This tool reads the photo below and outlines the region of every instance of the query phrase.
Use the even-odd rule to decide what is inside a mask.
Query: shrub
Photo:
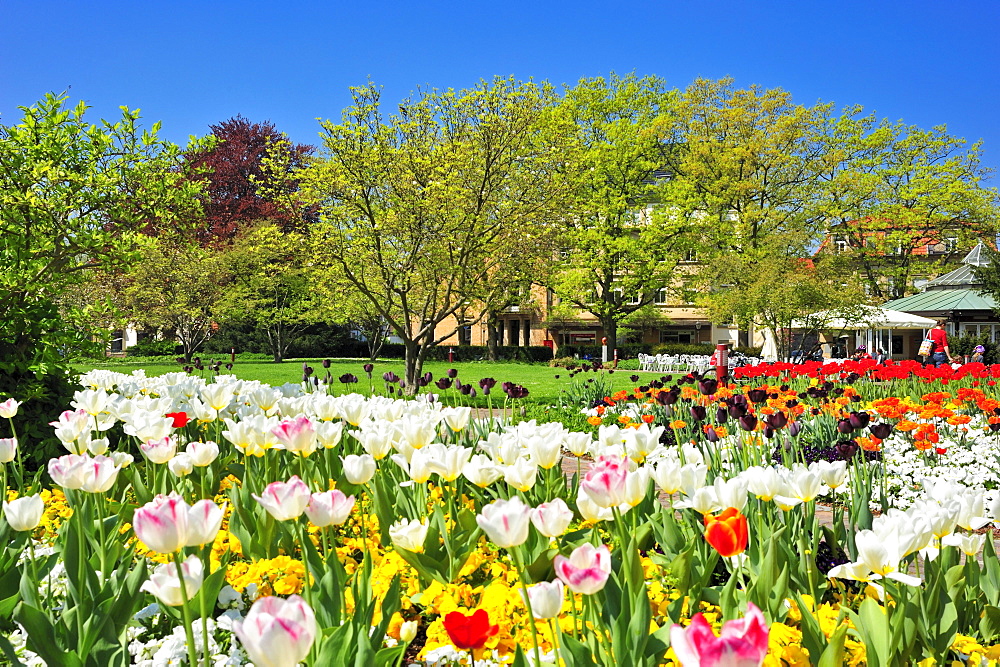
[[[146,357],[176,355],[181,353],[180,348],[176,341],[168,340],[158,340],[150,338],[146,338],[127,348],[127,356],[132,357]]]
[[[967,334],[949,338],[949,350],[953,356],[966,357],[971,358],[974,353],[974,348],[978,345],[985,346],[984,363],[989,364],[1000,363],[1000,352],[996,343],[992,341],[990,334],[985,333],[980,335]]]

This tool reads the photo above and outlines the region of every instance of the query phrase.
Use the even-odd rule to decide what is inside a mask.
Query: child
[[[971,363],[984,363],[985,346],[981,345],[977,345],[974,349],[974,352],[971,358]]]

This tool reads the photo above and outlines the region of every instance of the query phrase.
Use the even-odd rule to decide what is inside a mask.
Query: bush
[[[708,343],[694,344],[672,343],[665,343],[654,346],[652,350],[652,354],[677,355],[710,355],[714,353],[715,349],[715,345]]]
[[[974,353],[974,348],[978,345],[985,346],[984,363],[989,364],[1000,363],[1000,352],[996,343],[992,341],[990,334],[986,333],[978,335],[968,334],[949,338],[949,349],[952,355],[964,358],[967,357],[971,358]]]
[[[582,360],[586,358],[600,360],[602,355],[602,345],[580,345],[566,344],[559,347],[559,355],[565,357],[577,357]],[[653,345],[646,343],[626,343],[618,346],[618,355],[619,359],[633,358],[637,357],[639,353],[649,354]],[[608,349],[609,361],[614,358],[614,350]]]
[[[126,353],[129,357],[175,356],[182,353],[181,348],[175,341],[147,338],[139,341],[134,345],[127,348]]]

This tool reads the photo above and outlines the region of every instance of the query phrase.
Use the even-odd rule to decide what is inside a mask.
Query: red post
[[[717,380],[722,381],[723,377],[727,374],[728,368],[728,345],[721,343],[716,345],[716,357],[715,362],[716,376]]]
[[[453,362],[454,360],[454,351],[452,347],[449,347],[448,355],[448,359],[449,363]]]
[[[231,363],[235,364],[235,348],[231,348]]]

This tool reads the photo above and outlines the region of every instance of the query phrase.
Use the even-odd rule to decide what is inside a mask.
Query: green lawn
[[[495,406],[505,398],[499,385],[507,380],[525,386],[529,391],[529,401],[546,406],[556,402],[561,392],[570,387],[572,382],[566,369],[549,367],[545,365],[507,362],[479,362],[455,363],[428,361],[423,369],[432,373],[435,381],[444,375],[449,368],[456,368],[463,383],[473,383],[479,395],[478,381],[485,376],[498,380],[493,393]],[[322,367],[322,359],[293,359],[279,364],[266,361],[242,361],[238,359],[231,373],[242,379],[258,380],[273,385],[301,381],[303,361],[307,363],[323,378],[326,372]],[[329,370],[334,378],[335,393],[369,392],[368,380],[363,370],[364,360],[334,360]],[[144,361],[140,358],[133,361],[115,361],[103,364],[77,364],[76,370],[84,372],[93,368],[107,369],[130,374],[134,369],[144,369],[150,377],[180,370],[180,364],[150,360]],[[389,371],[403,376],[403,360],[383,360],[375,363],[372,382],[377,392],[384,391],[383,373]],[[619,370],[606,378],[612,381],[614,390],[631,388],[636,385],[629,378],[637,371]],[[344,373],[352,373],[360,379],[357,384],[345,385],[336,380]],[[594,377],[593,372],[576,376],[577,382]],[[424,391],[442,392],[431,383]],[[643,373],[643,380],[652,379],[656,375]],[[486,405],[485,400],[476,400],[477,404]],[[202,374],[208,377],[212,374],[206,370]]]

